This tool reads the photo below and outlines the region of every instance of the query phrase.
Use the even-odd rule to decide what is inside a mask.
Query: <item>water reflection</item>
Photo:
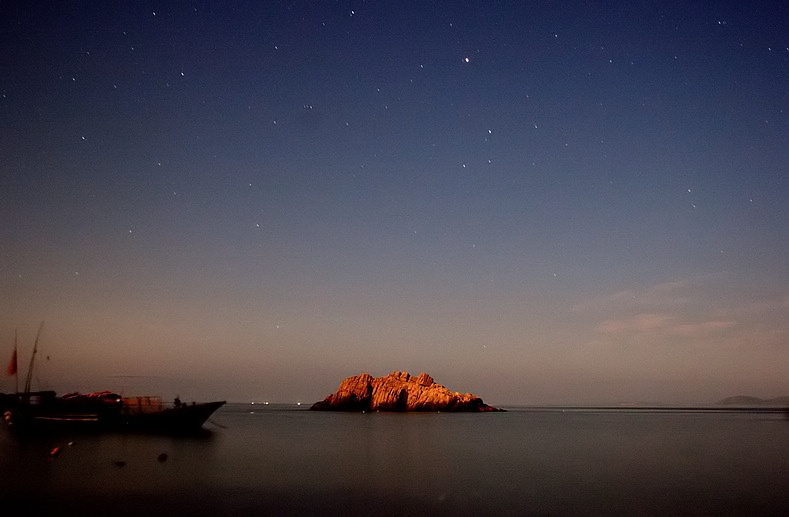
[[[781,414],[515,411],[485,414],[362,414],[311,412],[301,408],[229,406],[216,413],[214,430],[188,437],[124,434],[24,438],[0,432],[0,470],[10,475],[0,488],[0,494],[22,513],[65,513],[69,510],[99,511],[113,506],[113,513],[140,514],[155,508],[171,515],[240,514],[400,514],[405,513],[470,514],[557,513],[561,514],[728,513],[745,509],[767,511],[789,507],[789,495],[775,489],[786,477],[789,460],[789,426]]]

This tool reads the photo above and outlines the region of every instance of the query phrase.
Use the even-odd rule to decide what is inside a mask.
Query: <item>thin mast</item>
[[[17,364],[18,358],[18,349],[17,334],[17,330],[15,327],[14,353],[14,364],[15,388],[15,392],[18,396],[19,392],[18,384],[19,386],[19,377]]]
[[[25,385],[25,394],[29,394],[31,389],[32,378],[33,368],[34,363],[37,352],[37,347],[44,322],[42,321],[39,327],[36,337],[29,367],[27,374]]]

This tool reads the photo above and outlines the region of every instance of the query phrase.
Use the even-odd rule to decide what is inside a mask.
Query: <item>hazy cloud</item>
[[[701,277],[660,283],[638,289],[625,290],[598,296],[581,302],[574,307],[576,312],[587,314],[592,328],[597,336],[591,342],[599,343],[603,340],[621,342],[650,340],[653,344],[668,343],[674,345],[690,340],[695,341],[709,339],[712,346],[733,345],[739,342],[757,344],[778,344],[778,340],[787,334],[789,323],[789,296],[784,292],[763,292],[728,286],[723,277],[709,275]]]
[[[705,336],[711,333],[730,328],[737,322],[717,320],[690,322],[680,320],[676,317],[667,314],[649,313],[643,313],[627,318],[606,320],[597,325],[596,330],[604,334],[614,335],[656,333],[662,333],[668,335],[688,337],[696,337]]]

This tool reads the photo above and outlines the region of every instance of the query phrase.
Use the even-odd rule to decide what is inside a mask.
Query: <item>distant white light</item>
[[[468,57],[466,57],[462,60],[466,63],[469,63],[470,62],[470,58]]]

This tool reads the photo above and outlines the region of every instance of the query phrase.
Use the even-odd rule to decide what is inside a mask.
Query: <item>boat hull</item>
[[[17,397],[6,396],[3,411],[3,419],[10,429],[22,432],[31,431],[53,432],[58,431],[134,431],[168,433],[182,433],[199,431],[214,412],[224,405],[225,401],[185,404],[179,403],[171,407],[156,405],[137,406],[114,394],[97,396],[87,395],[56,397],[53,392],[40,392]]]
[[[130,429],[141,430],[181,432],[200,429],[215,411],[225,404],[225,401],[214,401],[216,402],[198,403],[188,405],[184,404],[176,407],[163,409],[160,411],[126,416],[122,426]]]

